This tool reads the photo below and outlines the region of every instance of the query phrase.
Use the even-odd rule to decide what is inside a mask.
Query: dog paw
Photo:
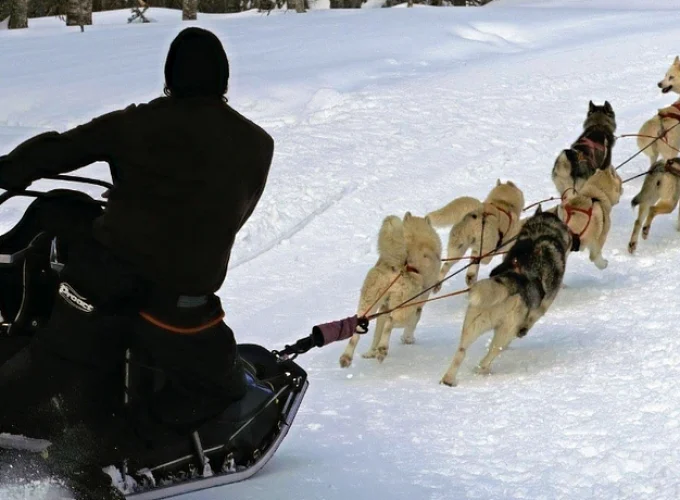
[[[415,337],[413,336],[408,336],[402,335],[401,337],[401,341],[402,343],[407,345],[411,345],[415,343]]]
[[[602,270],[606,269],[608,265],[608,261],[605,259],[599,259],[594,262],[597,268],[601,270]]]
[[[490,372],[490,367],[484,367],[478,366],[474,368],[475,373],[476,373],[480,375],[490,375],[491,371]]]
[[[387,357],[388,351],[387,347],[379,347],[377,350],[376,360],[377,358],[378,362],[382,363],[385,359]]]
[[[650,226],[644,226],[642,229],[642,237],[645,241],[648,238],[650,230]]]
[[[344,354],[339,358],[339,363],[342,368],[346,368],[350,366],[352,362],[352,357],[346,354]]]
[[[637,242],[635,241],[630,241],[628,245],[628,252],[633,255],[637,248]]]
[[[457,382],[455,378],[454,377],[444,376],[440,381],[440,385],[445,385],[449,387],[455,387],[457,386]]]
[[[375,349],[372,349],[362,354],[362,357],[366,359],[371,359],[376,358],[377,352]]]

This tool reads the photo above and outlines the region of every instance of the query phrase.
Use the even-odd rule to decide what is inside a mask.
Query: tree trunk
[[[67,0],[66,5],[66,26],[77,26],[92,25],[92,0]]]
[[[92,25],[93,0],[81,0],[83,4],[83,21],[82,25]]]
[[[197,18],[198,4],[198,0],[183,0],[182,19],[183,21],[190,20],[196,20]]]
[[[77,26],[82,24],[81,2],[78,0],[68,0],[66,4],[66,26]]]
[[[413,7],[413,0],[408,0],[407,7],[409,8]]]
[[[305,0],[295,0],[295,7],[296,13],[303,13],[306,11],[305,8]]]
[[[10,11],[10,17],[8,27],[10,29],[20,29],[28,27],[28,0],[11,0]]]
[[[460,6],[465,7],[466,5],[466,0],[453,0],[452,2],[454,7],[456,6]]]

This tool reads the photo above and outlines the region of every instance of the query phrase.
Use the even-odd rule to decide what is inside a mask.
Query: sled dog
[[[638,239],[641,227],[643,239],[647,239],[654,217],[660,214],[667,214],[672,212],[680,199],[680,159],[674,158],[666,161],[662,160],[655,162],[645,177],[641,190],[632,200],[632,207],[638,206],[638,214],[628,247],[630,254],[634,253],[637,247]],[[680,231],[680,217],[677,227]]]
[[[659,157],[665,160],[671,159],[677,156],[680,148],[680,125],[670,129],[680,122],[680,99],[670,106],[659,109],[657,115],[651,118],[644,123],[639,131],[637,142],[639,149],[647,148],[643,151],[650,160],[652,166]],[[657,85],[664,94],[672,91],[680,95],[680,57],[676,57],[665,76]],[[663,132],[667,131],[663,138],[655,141]]]
[[[484,202],[471,197],[457,198],[439,210],[429,213],[428,216],[435,227],[453,226],[449,234],[447,254],[448,258],[460,258],[471,248],[472,257],[488,254],[498,247],[503,251],[507,251],[509,246],[504,244],[516,236],[520,227],[520,217],[524,204],[523,192],[511,181],[503,183],[499,179]],[[466,281],[469,286],[477,280],[480,265],[473,263],[467,270]],[[456,261],[446,261],[442,267],[439,280],[444,279]],[[490,263],[493,257],[489,256],[481,261],[484,265]],[[442,285],[438,285],[434,291],[438,292]],[[482,239],[482,227],[484,227],[484,234]]]
[[[616,124],[614,111],[610,103],[606,100],[603,106],[599,106],[590,101],[587,116],[583,126],[583,132],[569,149],[563,150],[556,159],[552,172],[552,179],[562,199],[568,199],[581,189],[586,180],[592,176],[598,169],[608,168],[611,164],[612,151],[615,141]]]
[[[567,225],[574,238],[575,246],[572,250],[576,251],[588,249],[590,253],[589,258],[601,271],[606,268],[609,262],[602,257],[602,251],[611,227],[611,210],[619,201],[622,194],[622,180],[613,167],[609,166],[603,170],[599,170],[588,179],[578,193],[562,203],[558,208],[558,215]]]
[[[378,237],[378,261],[368,272],[362,285],[357,313],[360,316],[389,311],[434,285],[438,278],[441,262],[442,244],[428,217],[417,217],[407,212],[403,219],[393,215],[384,219]],[[388,354],[390,336],[393,328],[403,328],[402,342],[409,345],[415,341],[414,333],[422,312],[422,305],[413,305],[379,316],[376,320],[373,342],[370,348],[362,357],[375,358],[382,362]],[[340,365],[345,368],[351,365],[360,334],[354,334],[340,358]],[[426,291],[412,302],[417,302],[428,299],[430,291]]]
[[[479,364],[479,372],[489,373],[490,365],[497,355],[517,337],[523,337],[546,312],[559,292],[564,275],[566,260],[572,246],[572,237],[567,225],[554,214],[542,211],[540,206],[533,216],[526,219],[515,243],[506,255],[502,263],[493,269],[489,278],[480,281],[471,287],[468,307],[464,321],[459,345],[452,362],[441,383],[455,387],[457,373],[468,348],[486,331],[495,330],[489,351]]]

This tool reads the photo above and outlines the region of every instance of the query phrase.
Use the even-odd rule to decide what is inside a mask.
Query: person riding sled
[[[263,192],[273,157],[274,141],[264,130],[232,109],[225,100],[230,69],[224,48],[216,35],[194,26],[179,33],[170,46],[165,65],[165,97],[110,113],[63,133],[47,132],[28,140],[0,159],[0,188],[18,193],[39,179],[73,171],[97,161],[109,162],[113,181],[104,210],[94,208],[93,201],[57,196],[36,201],[65,228],[59,236],[69,255],[60,275],[50,319],[20,346],[4,347],[0,338],[0,432],[50,440],[50,463],[64,475],[79,498],[118,498],[106,479],[94,479],[83,471],[130,457],[138,449],[147,450],[157,440],[165,445],[207,422],[220,420],[222,413],[236,402],[248,399],[253,390],[269,394],[239,355],[233,332],[223,321],[224,311],[216,293],[223,284],[236,234],[252,214]],[[122,412],[118,387],[127,351],[135,346],[147,353],[155,369],[165,375],[164,383],[131,411]]]

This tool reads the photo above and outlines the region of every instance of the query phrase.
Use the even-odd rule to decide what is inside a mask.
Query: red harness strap
[[[582,137],[575,145],[582,144],[588,147],[589,149],[594,150],[598,150],[602,152],[606,152],[606,147],[602,144],[596,142],[586,137]]]
[[[575,193],[577,193],[576,189],[574,187],[570,187],[566,189],[565,190],[560,197],[563,202],[566,200],[566,195],[570,190],[574,192]]]
[[[410,265],[406,264],[405,267],[406,272],[414,273],[416,274],[420,274],[419,270],[416,268]]]
[[[660,118],[669,118],[674,119],[680,121],[680,114],[678,113],[671,112],[667,113],[659,113]],[[680,101],[678,101],[674,103],[670,106],[676,109],[680,112]]]
[[[591,163],[591,166],[595,168],[600,168],[596,156],[596,151],[600,151],[606,155],[607,149],[604,145],[596,142],[584,136],[577,141],[574,145],[575,146],[581,145],[586,147],[589,153],[588,155],[588,159]],[[576,149],[577,154],[585,155],[586,154]]]
[[[581,232],[576,235],[581,238],[588,228],[590,224],[592,217],[594,201],[590,208],[586,210],[579,208],[574,207],[568,204],[564,205],[564,209],[567,215],[565,222],[567,225],[571,219],[572,215],[576,212],[584,214],[588,217],[586,224],[584,228]]]
[[[512,224],[513,218],[512,213],[507,210],[506,210],[496,204],[492,203],[490,204],[507,216],[508,220],[508,231],[509,231]]]
[[[502,208],[495,203],[489,203],[499,211],[506,215],[508,218],[508,227],[506,232],[510,230],[512,223],[513,218],[512,213]],[[504,237],[504,232],[500,230],[499,226],[498,233],[498,240],[496,246],[498,247],[502,244]],[[497,214],[492,214],[485,211],[485,215],[497,216]]]

